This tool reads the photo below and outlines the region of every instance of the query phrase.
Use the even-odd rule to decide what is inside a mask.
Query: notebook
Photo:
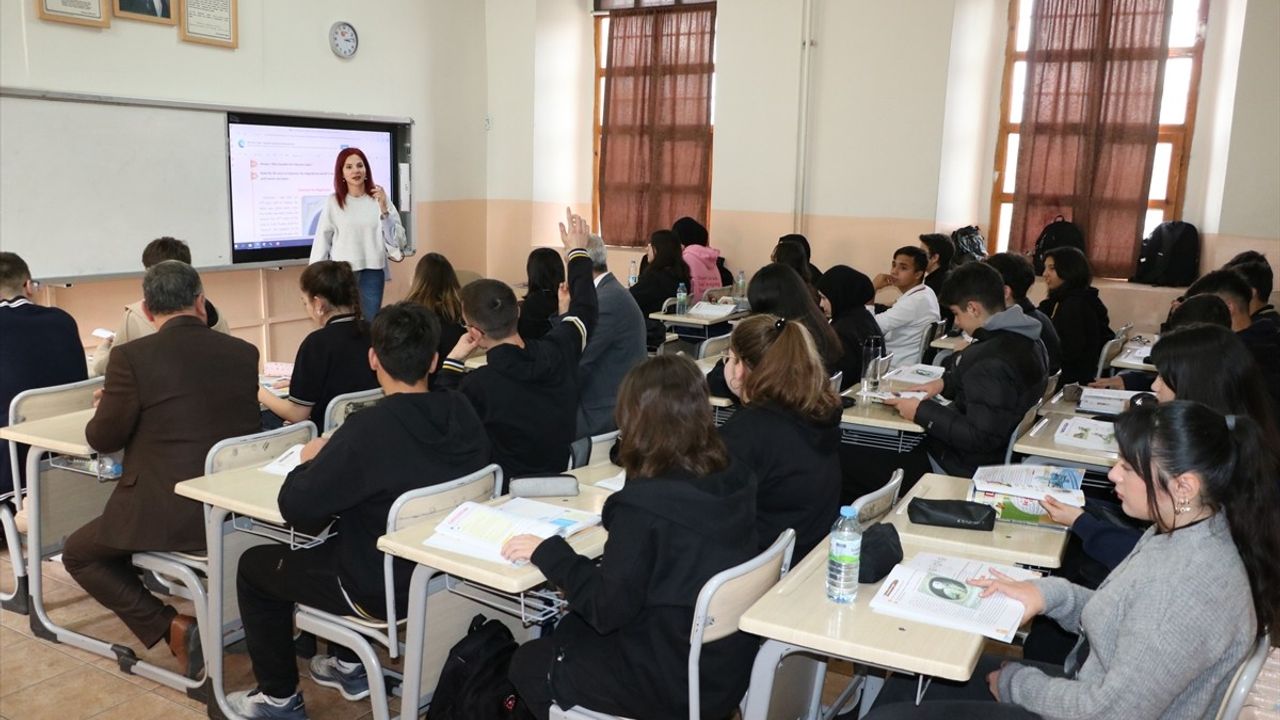
[[[463,502],[437,525],[433,534],[423,541],[424,546],[434,547],[497,563],[510,564],[501,555],[501,549],[508,540],[518,535],[529,534],[545,539],[555,535],[565,537],[601,523],[600,515],[526,498],[513,498],[500,505],[494,506],[472,502]]]

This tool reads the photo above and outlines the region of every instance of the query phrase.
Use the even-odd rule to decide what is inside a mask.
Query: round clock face
[[[340,21],[333,24],[329,32],[329,40],[332,51],[339,57],[350,58],[356,53],[358,46],[358,36],[354,27],[349,23]]]

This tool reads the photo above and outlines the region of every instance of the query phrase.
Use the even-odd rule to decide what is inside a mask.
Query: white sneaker
[[[251,691],[239,691],[228,694],[226,698],[228,705],[235,714],[251,720],[309,720],[305,710],[302,694],[298,692],[291,697],[281,701],[267,696],[259,690],[255,689]]]

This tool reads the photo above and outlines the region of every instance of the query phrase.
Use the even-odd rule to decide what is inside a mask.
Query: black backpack
[[[1129,282],[1142,283],[1159,286],[1189,286],[1198,276],[1201,245],[1198,230],[1194,225],[1180,221],[1163,222],[1155,228],[1150,235],[1142,240],[1139,261],[1134,275]]]
[[[1055,219],[1044,228],[1035,243],[1033,259],[1036,276],[1042,275],[1044,270],[1044,256],[1048,251],[1063,247],[1075,247],[1085,254],[1086,248],[1084,235],[1080,228],[1072,222],[1066,220],[1062,215],[1058,215]]]
[[[984,260],[987,256],[987,244],[978,226],[967,226],[954,231],[951,235],[955,248],[952,264],[952,268],[971,262]]]
[[[507,720],[518,716],[519,700],[514,687],[508,677],[510,662],[517,645],[509,629],[498,620],[486,620],[485,616],[477,614],[472,620],[467,635],[452,647],[442,669],[437,686],[427,713],[427,720]]]

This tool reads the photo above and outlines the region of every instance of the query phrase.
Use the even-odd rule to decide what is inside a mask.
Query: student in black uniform
[[[441,387],[458,388],[469,398],[483,422],[493,447],[494,459],[503,469],[506,480],[521,475],[562,472],[566,467],[575,432],[579,402],[578,363],[597,318],[597,302],[590,258],[585,250],[589,229],[582,217],[568,213],[568,227],[561,223],[561,237],[568,254],[568,302],[562,318],[546,336],[531,341],[517,333],[516,296],[506,284],[492,279],[476,280],[462,289],[463,311],[468,329],[446,359],[437,380]],[[467,374],[464,362],[477,348],[487,350],[487,365]]]
[[[552,319],[558,312],[558,298],[560,287],[565,281],[565,266],[559,252],[551,248],[540,247],[533,250],[528,257],[526,268],[527,276],[527,290],[520,309],[518,324],[518,330],[521,337],[526,340],[537,339],[549,332],[553,326]]]
[[[829,269],[817,282],[822,310],[829,317],[831,325],[841,343],[842,357],[839,368],[843,373],[841,385],[843,389],[861,381],[862,366],[861,361],[863,344],[867,339],[881,334],[874,316],[867,306],[874,302],[875,291],[871,279],[863,273],[844,265],[836,265]]]
[[[1203,294],[1218,295],[1226,304],[1231,317],[1231,327],[1257,361],[1275,408],[1280,413],[1280,326],[1266,319],[1255,321],[1250,313],[1251,288],[1242,276],[1233,269],[1220,269],[1205,274],[1188,288],[1186,297],[1190,298]]]
[[[307,266],[300,278],[302,301],[308,315],[319,328],[304,339],[297,352],[287,398],[280,398],[264,388],[259,388],[258,401],[280,420],[296,423],[309,419],[322,429],[328,404],[335,396],[378,387],[377,379],[368,362],[370,342],[368,331],[361,317],[358,284],[350,265],[344,261],[320,261]],[[268,414],[264,426],[280,427]]]
[[[660,230],[652,233],[646,255],[647,263],[640,272],[637,282],[629,290],[636,301],[646,322],[646,344],[652,349],[663,343],[666,331],[665,325],[659,321],[650,319],[648,315],[661,311],[666,300],[675,297],[680,283],[684,283],[687,290],[690,285],[689,269],[682,256],[683,248],[677,235],[671,230]]]
[[[1247,281],[1253,293],[1249,305],[1250,315],[1254,322],[1267,321],[1280,328],[1280,314],[1270,302],[1274,281],[1273,269],[1263,254],[1256,251],[1245,251],[1234,257],[1224,265],[1224,269],[1234,269]]]
[[[725,378],[745,405],[720,430],[731,453],[757,474],[757,538],[763,551],[786,527],[796,530],[795,558],[803,558],[827,535],[838,514],[842,476],[839,457],[841,403],[830,383],[808,331],[801,324],[770,315],[753,315],[735,326],[726,359]]]
[[[805,262],[807,265],[810,277],[815,281],[824,273],[818,267],[811,262],[811,246],[809,241],[805,235],[796,233],[791,233],[779,237],[779,243],[789,242],[799,245],[803,251]]]
[[[511,562],[530,561],[565,594],[570,610],[550,636],[529,642],[515,652],[510,669],[511,680],[534,717],[546,720],[552,701],[564,708],[575,706],[640,719],[689,717],[687,663],[694,605],[703,584],[715,574],[752,558],[764,538],[757,541],[754,476],[746,464],[730,456],[714,427],[703,375],[689,359],[675,355],[651,358],[630,371],[620,388],[615,417],[620,428],[618,461],[626,471],[626,487],[607,498],[601,515],[609,535],[599,565],[575,553],[561,537],[516,536],[502,550]],[[728,718],[745,692],[759,639],[739,632],[703,646],[700,661],[700,717]]]
[[[1006,252],[992,255],[984,261],[1000,273],[1006,289],[1005,300],[1006,307],[1019,306],[1025,315],[1035,318],[1041,325],[1040,341],[1044,344],[1048,360],[1048,370],[1051,374],[1061,369],[1061,343],[1052,320],[1038,309],[1027,297],[1027,292],[1034,283],[1035,277],[1034,268],[1029,258],[1024,255]]]
[[[1060,384],[1085,383],[1094,380],[1102,347],[1115,336],[1110,327],[1107,309],[1099,297],[1097,289],[1091,286],[1092,272],[1087,258],[1075,247],[1062,247],[1045,252],[1045,267],[1043,275],[1049,295],[1037,308],[1052,320],[1060,340],[1062,372]]]
[[[406,301],[421,305],[430,311],[438,318],[440,325],[440,337],[438,347],[439,356],[443,357],[453,348],[464,332],[460,295],[461,287],[454,268],[445,256],[432,252],[424,255],[416,264],[414,277]],[[434,385],[438,365],[429,373],[429,384]]]
[[[295,550],[277,543],[251,548],[240,558],[237,587],[247,646],[256,681],[256,690],[230,693],[226,701],[241,717],[306,720],[292,637],[296,602],[341,615],[385,616],[383,554],[376,548],[392,504],[404,492],[453,480],[483,468],[490,460],[490,447],[477,414],[461,393],[428,392],[427,374],[435,359],[439,328],[436,318],[422,306],[404,302],[382,308],[372,325],[372,349],[365,354],[387,398],[349,418],[330,439],[316,438],[302,450],[303,463],[288,475],[278,497],[280,510],[288,525],[318,530],[337,516],[335,537],[313,549]],[[333,646],[336,656],[316,655],[310,662],[310,675],[318,684],[339,689],[346,699],[359,699],[369,694],[369,678],[351,650]],[[392,567],[398,617],[405,617],[412,563],[397,559]]]
[[[950,272],[955,252],[955,244],[949,236],[937,232],[919,235],[920,246],[926,253],[927,257],[926,274],[924,284],[932,289],[936,295],[940,295],[944,283]],[[944,309],[943,315],[945,319],[949,319]]]

